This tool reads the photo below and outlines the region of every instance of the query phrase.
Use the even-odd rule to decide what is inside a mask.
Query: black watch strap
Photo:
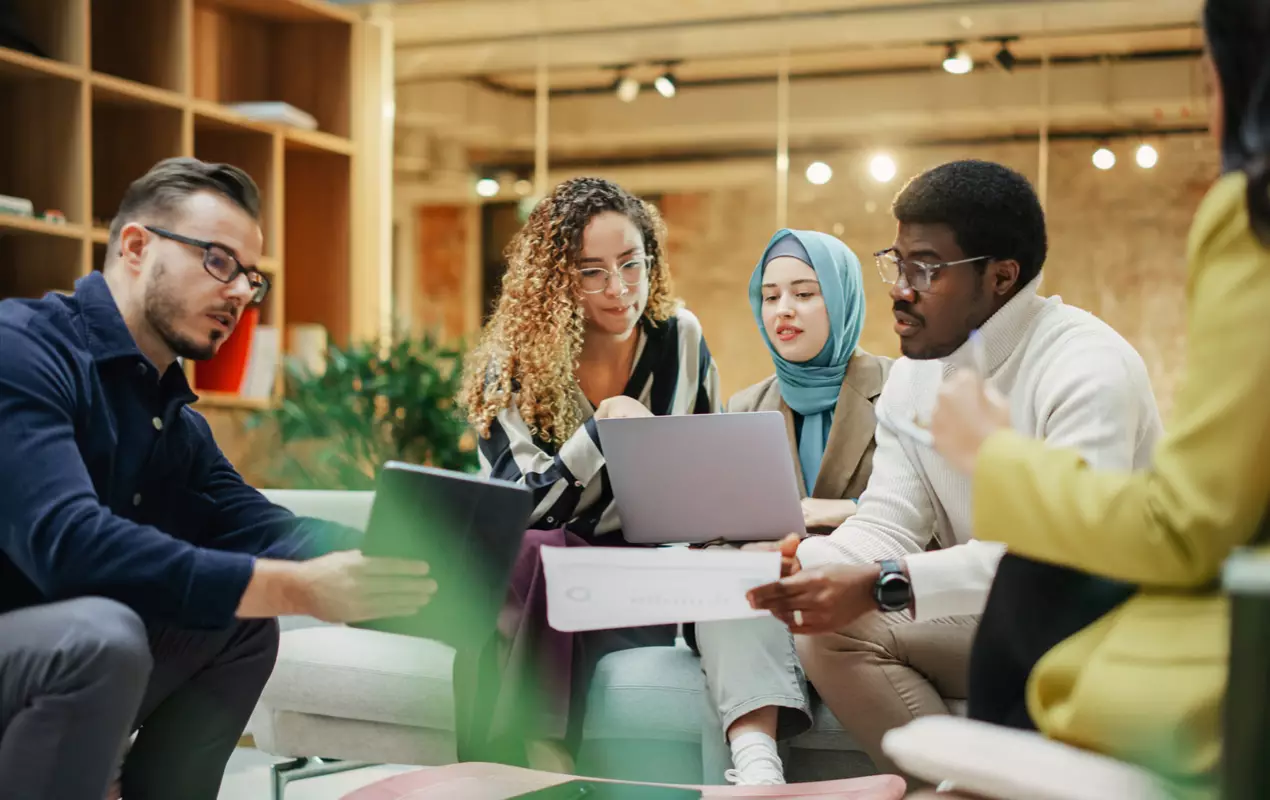
[[[897,560],[888,560],[880,562],[881,571],[874,587],[873,598],[882,612],[899,612],[909,608],[912,598],[911,584],[901,562]]]

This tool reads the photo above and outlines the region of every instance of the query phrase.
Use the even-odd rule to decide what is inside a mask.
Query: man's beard
[[[177,332],[174,322],[185,316],[185,308],[170,282],[165,279],[167,270],[161,262],[156,264],[147,289],[144,304],[145,320],[173,353],[181,358],[197,361],[210,360],[215,354],[219,331],[215,332],[208,344],[201,344]]]

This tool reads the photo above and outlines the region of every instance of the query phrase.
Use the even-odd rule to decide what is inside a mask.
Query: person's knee
[[[280,643],[280,629],[277,620],[272,618],[242,621],[240,635],[236,637],[231,656],[235,661],[251,663],[254,667],[252,674],[258,681],[258,688],[262,688],[272,673],[278,654]]]
[[[860,653],[884,659],[896,659],[898,647],[892,624],[880,618],[880,614],[869,613],[841,631],[815,636],[795,636],[798,654],[805,665],[832,659],[840,654]]]
[[[59,647],[66,657],[65,663],[85,671],[95,679],[105,679],[112,683],[143,688],[148,680],[153,664],[145,625],[137,614],[123,604],[105,598],[91,597],[68,602]]]

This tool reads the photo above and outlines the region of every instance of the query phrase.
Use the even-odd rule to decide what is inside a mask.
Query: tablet
[[[498,614],[506,597],[510,575],[532,513],[532,494],[525,486],[464,473],[391,461],[381,470],[362,548],[364,555],[426,560],[439,588],[432,601],[413,616],[356,623],[360,627],[434,639],[457,648],[485,643],[496,626]]]
[[[791,533],[806,534],[801,501],[783,413],[766,411],[596,420],[597,428],[625,540],[642,544],[699,543],[719,539],[734,541],[776,541]]]

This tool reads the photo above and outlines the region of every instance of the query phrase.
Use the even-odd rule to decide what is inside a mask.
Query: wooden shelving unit
[[[14,0],[20,28],[40,52],[0,51],[0,194],[30,199],[36,218],[0,214],[0,297],[38,297],[49,291],[71,291],[76,280],[103,265],[109,224],[129,183],[163,158],[184,155],[232,163],[248,171],[261,187],[266,249],[260,265],[275,285],[261,312],[260,324],[275,326],[285,335],[291,323],[323,324],[333,344],[374,334],[376,312],[366,302],[379,294],[374,278],[354,276],[353,264],[386,258],[368,211],[392,175],[375,172],[383,132],[356,115],[375,115],[392,83],[366,51],[386,45],[385,33],[353,11],[318,0]],[[236,102],[285,101],[317,119],[318,131],[308,131],[250,120],[231,107]],[[197,366],[190,364],[189,375],[203,407],[245,409],[268,406],[282,389],[278,379],[270,400],[199,390]]]

